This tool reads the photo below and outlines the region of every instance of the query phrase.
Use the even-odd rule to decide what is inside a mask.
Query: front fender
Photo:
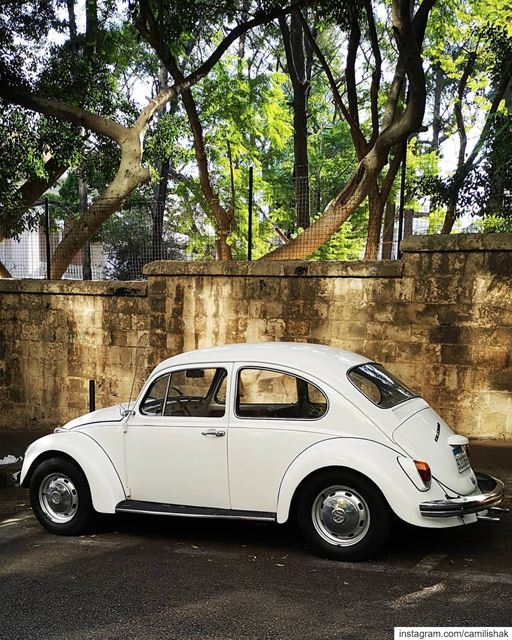
[[[391,508],[398,517],[411,524],[432,527],[443,527],[464,524],[459,518],[433,519],[422,518],[418,505],[425,500],[443,498],[444,494],[438,484],[434,482],[428,491],[419,491],[398,463],[398,458],[403,457],[403,453],[396,451],[390,447],[371,440],[344,437],[325,440],[308,448],[294,460],[285,473],[279,489],[277,511],[277,523],[283,523],[288,519],[292,500],[299,485],[311,474],[324,468],[333,467],[343,467],[360,473],[368,478],[379,488]]]
[[[65,454],[71,458],[80,466],[86,477],[90,488],[93,506],[96,511],[103,513],[115,513],[115,505],[126,498],[122,483],[116,470],[109,457],[99,444],[86,434],[76,431],[64,432],[47,435],[37,440],[29,446],[25,455],[20,477],[20,485],[25,486],[25,480],[29,478],[40,456],[48,457],[49,452],[54,453],[56,457],[60,453]]]

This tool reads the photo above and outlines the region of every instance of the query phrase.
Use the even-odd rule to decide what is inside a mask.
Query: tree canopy
[[[512,12],[505,0],[420,0],[353,0],[313,2],[282,2],[275,0],[131,0],[127,4],[109,0],[5,0],[0,9],[0,238],[16,236],[40,223],[32,207],[46,193],[66,204],[67,230],[52,259],[52,277],[61,277],[76,253],[96,237],[115,244],[129,222],[151,248],[151,257],[187,256],[200,259],[244,259],[247,254],[248,179],[250,166],[254,168],[254,221],[253,256],[260,259],[335,258],[377,258],[385,205],[396,198],[401,163],[408,148],[407,196],[445,215],[443,230],[449,233],[458,215],[510,217],[511,189],[509,132],[512,94]]]

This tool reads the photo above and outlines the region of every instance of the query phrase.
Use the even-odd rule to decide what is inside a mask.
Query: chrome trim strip
[[[265,521],[276,522],[276,517],[259,516],[246,516],[242,515],[238,516],[234,515],[204,514],[185,513],[181,512],[159,511],[153,511],[136,509],[122,508],[116,508],[116,513],[135,513],[153,515],[160,515],[195,518],[203,518],[243,520],[260,521]]]
[[[461,516],[476,513],[486,509],[501,502],[504,496],[504,483],[494,477],[482,474],[478,474],[478,479],[484,483],[493,482],[494,486],[490,491],[474,495],[454,498],[448,498],[444,500],[434,500],[420,503],[419,508],[422,516],[429,517],[446,517]]]
[[[202,507],[135,500],[123,500],[116,505],[116,513],[122,512],[178,516],[201,518],[211,518],[234,519],[253,520],[276,521],[276,513],[272,512],[268,512],[245,510],[237,510],[224,508]]]

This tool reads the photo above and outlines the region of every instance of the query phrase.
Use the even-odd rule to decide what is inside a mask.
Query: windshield
[[[407,387],[381,365],[374,363],[368,363],[354,367],[348,373],[348,378],[368,399],[381,408],[390,408],[400,403],[417,396],[417,394]]]

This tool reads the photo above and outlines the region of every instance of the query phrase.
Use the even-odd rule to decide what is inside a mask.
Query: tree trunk
[[[245,58],[246,37],[245,33],[240,36],[238,46],[238,69],[240,70],[241,61]],[[243,0],[242,7],[241,20],[246,21],[249,16],[249,12],[251,4],[250,0]]]
[[[294,169],[293,176],[295,197],[296,219],[298,228],[306,229],[310,223],[310,195],[309,172],[307,114],[312,66],[312,46],[304,31],[301,21],[297,14],[292,14],[289,27],[285,17],[279,20],[287,63],[287,70],[293,87],[293,99],[294,155]]]
[[[0,260],[0,278],[10,278],[12,277],[10,273],[3,263]]]
[[[139,113],[133,126],[127,127],[114,120],[67,102],[39,96],[27,91],[18,85],[5,82],[0,83],[0,97],[10,104],[15,104],[50,117],[54,117],[105,136],[117,143],[121,151],[121,159],[116,176],[103,194],[73,226],[55,251],[52,278],[60,278],[73,258],[84,242],[91,238],[105,220],[116,211],[135,188],[150,181],[150,170],[142,166],[142,148],[144,137],[153,118],[168,102],[206,77],[228,49],[241,35],[254,28],[287,14],[292,8],[276,8],[260,12],[246,22],[237,24],[221,41],[205,60],[184,78],[183,82],[167,87],[154,96]],[[98,32],[96,0],[90,0],[86,6],[87,17],[90,21],[85,30],[91,35]],[[151,10],[147,2],[140,0],[141,14],[147,17]],[[221,235],[227,234],[226,227],[231,229],[232,215],[221,228]],[[151,45],[155,42],[143,24],[142,32]],[[156,51],[161,49],[157,41]],[[140,17],[142,24],[145,18]]]
[[[307,89],[302,85],[300,90],[294,91],[293,105],[294,115],[294,184],[297,226],[305,230],[310,224],[310,206],[309,199],[310,195],[309,174],[307,117]]]
[[[140,137],[136,131],[128,132],[122,148],[121,159],[118,171],[114,179],[101,196],[88,208],[87,212],[74,224],[58,246],[53,256],[52,261],[51,275],[52,279],[58,279],[62,277],[73,258],[84,244],[88,240],[96,233],[105,220],[120,207],[124,200],[135,188],[148,182],[150,178],[150,170],[140,167],[140,159],[142,150]]]
[[[160,163],[159,172],[159,180],[154,189],[152,207],[152,244],[151,259],[155,261],[164,259],[163,250],[163,225],[169,175],[170,167],[170,161],[167,159]]]
[[[92,280],[91,253],[90,240],[87,240],[83,246],[82,259],[82,276],[83,280]],[[80,214],[82,217],[87,211],[88,206],[87,197],[87,184],[83,177],[79,175],[78,179]]]
[[[170,168],[170,158],[166,158],[162,161],[158,161],[156,165],[159,177],[159,179],[153,189],[153,196],[151,209],[152,223],[152,235],[151,260],[155,261],[164,259],[163,252],[163,225],[166,199],[167,197],[168,183]],[[159,62],[158,83],[158,91],[167,86],[169,77],[168,72],[162,61]],[[161,120],[167,112],[167,105],[157,114],[157,119]],[[173,113],[177,107],[177,101],[172,101],[170,112]]]
[[[414,211],[410,208],[406,208],[404,211],[404,217],[403,238],[413,235],[413,231]]]
[[[434,84],[434,101],[433,110],[432,133],[432,150],[437,152],[439,151],[440,133],[442,124],[441,111],[441,104],[443,84],[443,72],[440,66],[436,64],[434,72],[435,77]]]
[[[232,260],[232,250],[227,241],[227,237],[231,231],[234,218],[234,211],[223,208],[212,184],[208,164],[208,160],[202,125],[191,89],[186,89],[181,92],[182,100],[193,135],[195,156],[198,169],[201,191],[211,211],[211,217],[217,234],[216,243],[218,260]],[[184,76],[174,57],[170,53],[164,62],[175,83],[183,82]]]
[[[382,245],[382,259],[387,260],[392,259],[395,221],[396,207],[394,203],[388,201],[385,206],[384,217],[383,242]]]
[[[305,259],[331,238],[334,233],[339,230],[340,226],[350,217],[365,198],[369,190],[374,183],[378,174],[378,164],[375,157],[367,156],[358,166],[341,192],[331,201],[322,215],[290,243],[281,246],[261,258],[267,260]]]
[[[87,53],[91,58],[95,57],[96,53],[98,37],[98,13],[97,0],[86,0],[86,39],[85,44]]]
[[[509,143],[504,141],[509,137],[510,128],[509,119],[512,108],[512,84],[509,84],[503,97],[505,110],[496,115],[495,126],[496,133],[493,142],[492,140],[490,159],[491,166],[489,172],[492,177],[490,187],[488,200],[486,204],[485,209],[488,214],[502,216],[506,201],[506,176],[508,169],[504,160],[508,155],[508,153],[504,154],[504,145]]]
[[[20,217],[51,187],[55,184],[60,177],[64,174],[68,167],[63,165],[51,157],[45,163],[44,167],[47,177],[35,177],[25,182],[19,189],[19,198],[16,203],[16,207],[20,212]]]
[[[456,207],[453,203],[447,207],[447,209],[441,232],[441,234],[450,234],[453,228],[456,218]]]
[[[379,195],[376,182],[370,189],[368,193],[368,206],[369,210],[368,231],[364,257],[365,260],[374,260],[378,259],[378,253],[384,208],[384,204]]]
[[[411,3],[404,0],[392,0],[392,12],[393,32],[399,53],[393,78],[389,89],[382,125],[372,147],[368,145],[359,127],[357,96],[353,89],[358,87],[353,78],[344,77],[347,88],[348,110],[344,105],[335,80],[324,58],[315,42],[314,50],[328,76],[335,101],[350,127],[359,163],[351,178],[318,219],[288,244],[280,247],[265,256],[265,260],[294,259],[303,259],[309,256],[332,236],[357,208],[377,181],[379,174],[388,161],[390,151],[401,144],[413,133],[421,129],[426,100],[426,88],[421,53],[428,16],[436,0],[423,0],[412,19],[411,14]],[[351,58],[359,48],[359,27],[356,23],[357,13],[351,25],[345,74],[355,68]],[[404,109],[400,108],[400,99],[407,78],[409,100]],[[309,42],[314,43],[305,20],[302,20]],[[387,197],[382,188],[381,198],[384,203]],[[389,188],[392,181],[386,178]],[[283,32],[283,22],[281,18],[280,25]],[[372,41],[375,47],[375,36]]]
[[[231,246],[227,242],[227,233],[219,233],[216,239],[216,254],[217,260],[222,261],[231,260],[233,259]]]
[[[380,187],[376,179],[369,190],[368,196],[369,216],[367,240],[364,259],[367,260],[373,260],[378,259],[378,252],[385,204],[387,201],[391,192],[393,184],[402,161],[402,155],[396,146],[394,155],[390,161],[388,158],[388,170],[384,178]],[[393,236],[393,228],[390,235]]]

